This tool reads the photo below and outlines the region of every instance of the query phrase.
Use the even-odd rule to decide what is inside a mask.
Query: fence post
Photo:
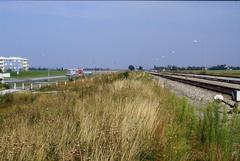
[[[16,83],[14,83],[14,89],[16,89]]]
[[[24,88],[24,83],[22,83],[22,88],[24,91],[25,86]]]
[[[33,84],[31,82],[30,87],[31,91],[33,88]]]
[[[56,86],[58,86],[58,82],[56,82]]]
[[[76,82],[76,80],[74,80],[74,85]]]
[[[39,88],[41,88],[41,82],[39,85]]]
[[[67,83],[65,80],[64,84],[66,85]]]

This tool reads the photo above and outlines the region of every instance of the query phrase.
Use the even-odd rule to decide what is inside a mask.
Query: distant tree
[[[228,66],[225,64],[221,64],[223,65],[220,65],[209,67],[209,70],[224,70],[228,69]]]
[[[139,65],[138,70],[143,70],[143,68],[144,67],[140,66]]]
[[[132,71],[136,69],[135,68],[133,65],[129,65],[128,69]]]
[[[156,70],[157,70],[157,66],[155,64],[153,69]]]

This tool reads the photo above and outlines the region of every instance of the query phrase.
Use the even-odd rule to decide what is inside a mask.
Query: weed
[[[43,87],[41,90],[57,90],[57,94],[32,94],[23,93],[1,96],[0,101],[9,109],[0,115],[0,160],[80,160],[84,161],[93,160],[107,160],[111,161],[118,160],[141,160],[145,161],[170,160],[235,160],[239,159],[240,148],[240,120],[239,115],[233,113],[230,118],[226,111],[222,114],[218,113],[220,106],[218,103],[213,103],[204,108],[200,114],[196,112],[194,107],[188,102],[186,98],[180,98],[173,94],[166,88],[162,89],[155,82],[151,81],[151,77],[142,72],[130,72],[122,74],[115,73],[96,75],[79,79],[66,85],[60,83],[58,87],[54,86]]]

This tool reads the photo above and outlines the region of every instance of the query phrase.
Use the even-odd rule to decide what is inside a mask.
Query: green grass
[[[16,78],[20,79],[27,78],[42,77],[47,77],[48,75],[48,71],[46,70],[31,70],[33,71],[29,70],[31,71],[21,71],[17,77],[17,73],[15,72],[11,72],[10,75],[11,73],[11,78]],[[54,76],[65,75],[65,71],[50,70],[50,76]]]
[[[9,89],[10,88],[9,85],[5,84],[1,84],[0,82],[0,90]]]
[[[227,76],[240,77],[240,70],[209,70],[205,71],[199,70],[191,70],[187,71],[188,70],[184,71],[178,71],[181,72],[186,73],[201,74],[216,75]]]
[[[230,161],[240,160],[240,119],[238,114],[232,114],[230,118],[226,112],[220,114],[218,111],[221,105],[215,102],[203,108],[200,115],[196,112],[194,107],[190,104],[186,98],[180,98],[175,95],[165,88],[161,88],[150,76],[144,73],[116,74],[105,74],[88,77],[72,82],[67,85],[61,84],[44,88],[41,90],[58,90],[58,94],[43,94],[19,93],[2,96],[0,98],[0,160],[47,160],[51,161],[56,160],[107,161],[183,161],[187,160],[194,161]]]

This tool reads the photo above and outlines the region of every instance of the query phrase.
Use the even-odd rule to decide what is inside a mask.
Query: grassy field
[[[11,73],[11,78],[16,78],[20,79],[27,78],[42,77],[47,77],[48,75],[48,71],[46,70],[31,70],[33,71],[29,70],[31,71],[21,71],[17,77],[17,73],[15,72],[11,72],[10,75]],[[50,76],[54,76],[65,75],[65,71],[50,70],[50,72],[49,70]]]
[[[240,77],[240,70],[210,70],[206,71],[198,70],[191,70],[187,71],[179,71],[185,73],[201,74],[215,75],[219,76],[217,75],[226,76]]]
[[[144,73],[129,73],[119,74],[115,73],[98,75],[82,79],[67,85],[61,84],[57,87],[53,86],[41,88],[41,91],[57,90],[58,94],[40,94],[20,93],[12,95],[1,96],[0,113],[0,160],[47,160],[51,161],[58,160],[106,161],[156,161],[160,160],[167,161],[204,160],[208,161],[239,160],[240,148],[240,132],[239,115],[235,114],[232,115],[230,120],[226,113],[219,114],[218,110],[221,106],[217,103],[211,103],[201,111],[201,115],[198,114],[185,98],[178,98],[167,89],[160,88],[156,82],[152,81],[151,77]]]

